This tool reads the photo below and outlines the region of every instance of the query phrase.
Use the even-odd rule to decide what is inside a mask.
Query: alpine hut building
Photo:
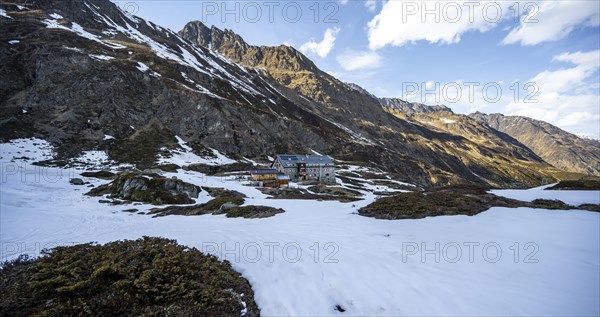
[[[315,180],[324,183],[335,184],[335,165],[331,158],[327,156],[317,155],[285,155],[277,155],[271,165],[271,169],[275,169],[287,176],[292,180],[297,181]]]

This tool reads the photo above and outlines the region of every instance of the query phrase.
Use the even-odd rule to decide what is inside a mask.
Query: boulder
[[[238,207],[238,204],[232,202],[229,202],[225,203],[219,207],[219,211],[221,212],[226,211],[233,208]]]
[[[150,168],[148,169],[144,169],[142,172],[142,174],[149,175],[158,174],[162,173],[162,170],[157,168]]]
[[[200,187],[177,179],[172,179],[161,177],[148,177],[143,175],[131,173],[125,173],[117,176],[115,180],[109,184],[103,185],[91,190],[87,194],[93,196],[99,196],[108,194],[112,197],[132,201],[136,201],[154,204],[158,205],[163,204],[187,204],[195,202],[192,198],[197,198],[201,189]]]
[[[89,171],[81,173],[81,176],[87,177],[91,177],[108,180],[109,179],[113,179],[115,176],[115,174],[108,170],[103,170],[99,171]]]
[[[70,184],[75,185],[84,185],[85,183],[82,179],[78,178],[73,178],[69,180]]]

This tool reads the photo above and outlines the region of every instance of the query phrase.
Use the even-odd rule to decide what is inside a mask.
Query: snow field
[[[146,235],[173,238],[184,244],[227,260],[251,282],[262,315],[324,316],[329,315],[368,315],[372,316],[427,315],[497,316],[502,315],[599,315],[600,279],[600,214],[583,211],[560,211],[496,208],[472,217],[464,216],[435,217],[416,220],[380,220],[359,216],[356,211],[376,199],[373,194],[365,192],[365,200],[349,203],[326,201],[269,199],[258,190],[230,178],[213,177],[190,171],[164,173],[201,186],[222,187],[247,194],[246,205],[265,205],[286,209],[285,213],[262,219],[227,218],[223,215],[151,217],[122,211],[133,207],[144,213],[154,206],[144,204],[115,206],[98,203],[101,198],[82,195],[90,188],[68,184],[69,177],[79,177],[97,186],[108,181],[79,176],[83,169],[69,169],[63,177],[47,178],[42,175],[62,175],[63,171],[55,168],[50,172],[25,172],[12,168],[17,164],[26,171],[34,170],[32,163],[52,156],[52,148],[45,141],[28,139],[1,144],[0,221],[1,259],[11,259],[25,252],[36,256],[43,247],[96,241],[102,243],[122,239],[134,239]],[[578,193],[572,201],[596,203],[598,192]],[[523,198],[532,199],[545,195],[542,190],[518,191]],[[207,202],[211,198],[203,191],[196,202]],[[334,309],[338,304],[347,312],[341,313]],[[516,195],[515,191],[496,194]]]

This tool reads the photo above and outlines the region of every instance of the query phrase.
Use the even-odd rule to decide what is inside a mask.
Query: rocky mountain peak
[[[219,51],[219,49],[230,49],[232,48],[239,52],[239,55],[243,55],[249,46],[243,39],[243,38],[231,30],[227,29],[222,30],[215,26],[208,27],[200,21],[191,21],[185,25],[185,26],[179,33],[180,36],[190,41],[197,46],[212,49],[215,51]]]
[[[216,27],[209,28],[199,21],[192,21],[187,23],[183,30],[179,33],[182,37],[187,39],[199,46],[208,48],[212,42],[211,37],[212,39],[212,31]]]
[[[219,53],[228,58],[249,68],[265,68],[271,71],[309,71],[314,72],[319,70],[311,60],[292,47],[284,45],[276,46],[254,46],[249,44],[239,35],[233,31],[228,29],[222,30],[215,26],[209,28],[199,21],[192,21],[185,25],[183,29],[179,32],[180,36],[198,46],[208,48]]]

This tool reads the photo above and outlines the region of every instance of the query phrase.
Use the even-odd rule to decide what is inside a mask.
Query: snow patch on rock
[[[59,20],[63,19],[63,16],[57,13],[51,13],[49,16],[57,20]]]
[[[91,33],[86,31],[82,26],[74,22],[71,23],[71,27],[67,27],[61,24],[55,19],[47,19],[42,21],[46,26],[48,28],[53,29],[57,29],[66,30],[77,34],[82,37],[102,44],[111,48],[119,49],[126,47],[124,46],[106,41],[104,41],[97,36]]]
[[[9,18],[7,19],[11,19],[13,18],[9,16],[4,9],[0,9],[0,17]]]
[[[145,71],[149,70],[149,67],[145,64],[141,62],[137,62],[137,64],[136,68],[142,72],[147,72]]]
[[[222,165],[236,163],[237,161],[231,159],[226,156],[215,149],[210,149],[213,153],[214,157],[203,157],[198,155],[194,153],[192,148],[182,139],[178,136],[176,136],[178,143],[182,150],[171,150],[170,152],[171,156],[169,157],[159,155],[158,163],[163,164],[174,164],[182,166],[193,164]]]
[[[114,59],[116,58],[109,56],[105,55],[101,55],[91,54],[89,56],[94,59],[100,61],[109,61]]]

